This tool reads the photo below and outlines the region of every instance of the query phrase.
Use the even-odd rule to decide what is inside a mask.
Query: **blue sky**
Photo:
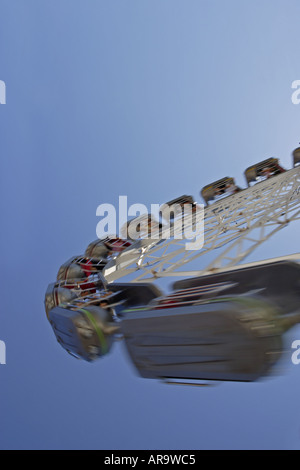
[[[162,203],[184,193],[193,195],[199,201],[199,190],[208,183],[226,175],[235,176],[238,184],[244,186],[243,172],[249,165],[269,156],[278,156],[284,166],[290,167],[292,151],[299,143],[300,105],[291,104],[292,82],[300,79],[299,44],[299,23],[300,5],[297,0],[227,1],[130,0],[124,1],[58,0],[0,0],[0,79],[5,81],[7,89],[6,105],[0,106],[1,134],[1,284],[0,337],[7,345],[7,366],[0,365],[0,448],[199,449],[232,448],[300,448],[300,433],[298,399],[300,383],[298,366],[287,365],[280,376],[252,384],[224,384],[208,389],[172,387],[138,377],[121,344],[115,344],[111,355],[94,364],[76,362],[59,347],[47,322],[43,307],[44,294],[48,284],[54,280],[59,266],[71,256],[83,253],[89,242],[96,238],[96,207],[102,203],[117,204],[119,195],[128,195],[128,203]],[[259,259],[298,252],[299,222],[281,232],[250,258]],[[300,330],[295,328],[289,340],[300,339]]]

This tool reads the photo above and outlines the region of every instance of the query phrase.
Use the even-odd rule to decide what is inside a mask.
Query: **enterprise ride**
[[[178,239],[173,235],[185,225],[194,226],[194,209],[198,207],[192,196],[184,195],[162,205],[160,221],[148,215],[136,218],[140,239],[134,240],[128,236],[128,223],[121,230],[122,238],[107,238],[91,242],[83,255],[73,257],[60,267],[56,281],[48,286],[45,298],[45,310],[58,342],[69,353],[80,360],[93,361],[109,353],[115,340],[122,339],[139,374],[143,377],[170,381],[187,380],[254,381],[269,374],[284,352],[284,333],[300,321],[300,253],[254,263],[240,264],[252,251],[292,221],[300,219],[300,147],[293,152],[293,168],[289,170],[282,168],[278,159],[270,158],[247,168],[245,172],[247,189],[238,188],[233,177],[226,177],[204,187],[200,193],[205,203],[204,228],[204,246],[198,250],[186,250],[186,239]],[[185,265],[218,249],[218,256],[195,272],[181,270]],[[155,284],[155,280],[179,276],[170,293],[163,293]],[[164,237],[167,217],[171,226],[171,237]],[[193,208],[188,218],[182,216],[185,204]],[[130,282],[119,282],[124,277],[130,277]],[[170,217],[171,207],[177,208]]]

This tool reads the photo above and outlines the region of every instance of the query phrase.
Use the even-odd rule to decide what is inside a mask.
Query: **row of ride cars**
[[[287,171],[281,166],[278,158],[269,158],[256,164],[249,166],[244,172],[247,184],[248,187],[270,178],[271,178]],[[242,191],[242,188],[236,185],[234,178],[230,177],[225,177],[221,179],[205,186],[200,193],[206,204],[219,200],[219,199],[236,193]],[[293,167],[300,165],[300,146],[293,151]]]

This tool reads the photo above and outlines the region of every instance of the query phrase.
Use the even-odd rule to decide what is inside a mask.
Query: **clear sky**
[[[73,255],[83,253],[89,242],[96,238],[96,207],[102,203],[117,204],[119,195],[127,195],[129,203],[162,203],[182,194],[191,194],[198,200],[201,187],[224,176],[235,176],[238,184],[244,186],[243,170],[251,164],[271,156],[278,156],[284,166],[291,167],[291,153],[300,140],[300,105],[291,104],[292,82],[300,79],[299,42],[299,0],[125,0],[0,0],[0,79],[6,82],[6,105],[0,105],[1,139],[0,187],[1,195],[1,280],[0,337],[7,346],[7,365],[0,365],[0,448],[199,449],[232,448],[300,448],[300,413],[299,409],[300,367],[287,364],[282,375],[254,384],[224,384],[208,389],[172,387],[138,377],[121,344],[115,345],[111,355],[93,364],[76,361],[59,347],[45,316],[43,302],[47,285],[54,281],[59,266]],[[299,227],[297,223],[285,229],[255,254],[256,259],[299,252]],[[290,340],[300,339],[300,329],[294,329]]]

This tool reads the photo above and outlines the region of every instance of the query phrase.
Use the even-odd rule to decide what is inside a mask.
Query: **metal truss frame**
[[[130,274],[132,282],[153,281],[158,278],[173,276],[198,276],[220,271],[236,266],[259,246],[284,227],[294,220],[300,220],[300,166],[281,174],[256,184],[235,194],[217,201],[205,208],[204,219],[204,243],[201,249],[193,250],[186,250],[187,239],[164,239],[164,229],[161,234],[161,239],[144,240],[136,242],[122,253],[111,260],[103,270],[103,274],[108,282],[112,282]],[[181,267],[217,249],[219,253],[213,260],[196,271],[182,271]],[[193,223],[192,216],[184,218],[184,225],[193,230]],[[182,227],[183,219],[181,217],[174,222],[176,227]]]

